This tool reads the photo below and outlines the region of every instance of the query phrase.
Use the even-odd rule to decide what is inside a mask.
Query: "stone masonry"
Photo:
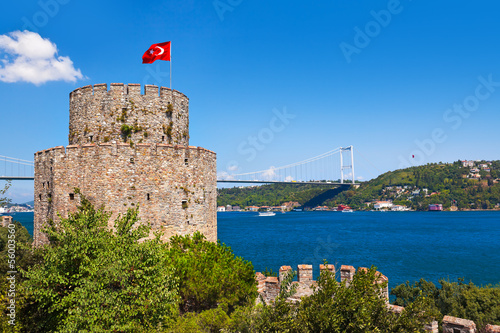
[[[142,223],[150,223],[153,232],[162,230],[164,241],[176,234],[185,235],[200,231],[211,241],[217,240],[216,204],[216,154],[204,148],[189,146],[188,119],[188,98],[182,94],[163,87],[159,89],[155,86],[145,86],[145,95],[140,95],[140,85],[111,84],[109,92],[105,83],[77,89],[70,94],[70,145],[65,148],[61,146],[35,153],[35,197],[34,242],[36,247],[48,242],[42,230],[47,220],[51,219],[57,222],[59,213],[65,218],[68,212],[75,211],[79,201],[79,196],[73,192],[76,187],[97,207],[104,205],[107,211],[113,212],[110,222],[114,221],[117,215],[139,205],[139,216]]]

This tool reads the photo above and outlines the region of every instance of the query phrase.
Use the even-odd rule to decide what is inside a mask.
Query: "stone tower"
[[[211,241],[217,240],[216,204],[216,154],[204,148],[189,146],[189,125],[188,98],[180,92],[163,87],[146,85],[141,95],[141,85],[112,83],[109,92],[105,83],[79,88],[70,93],[69,146],[60,146],[35,153],[35,193],[34,242],[36,247],[48,241],[42,230],[47,220],[59,220],[58,213],[66,218],[68,212],[75,211],[80,199],[73,191],[76,187],[97,207],[104,205],[107,211],[113,212],[110,222],[119,214],[139,205],[139,213],[142,223],[150,223],[154,231],[163,231],[165,240],[175,234],[191,234],[199,230]]]

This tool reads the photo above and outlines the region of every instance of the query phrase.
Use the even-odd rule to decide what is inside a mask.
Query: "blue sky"
[[[491,0],[478,3],[447,1],[339,1],[318,2],[225,0],[209,1],[98,1],[55,0],[21,1],[4,3],[0,18],[0,91],[2,128],[0,138],[3,143],[0,154],[32,161],[34,152],[60,145],[67,145],[69,92],[82,85],[114,82],[169,85],[168,62],[157,62],[152,65],[141,65],[141,56],[151,44],[172,40],[173,87],[190,97],[190,144],[217,151],[219,172],[226,172],[236,164],[240,173],[293,163],[338,147],[351,145],[355,146],[357,176],[370,179],[383,172],[414,164],[462,159],[499,159],[500,83],[500,38],[499,3]],[[26,30],[39,34],[39,46],[47,38],[58,50],[53,55],[48,47],[45,65],[57,69],[37,73],[40,62],[34,62],[28,51],[18,46],[16,53],[7,47],[10,41],[21,41],[12,33]],[[276,113],[289,115],[284,124],[254,155],[249,153],[249,138],[269,128]],[[15,182],[9,193],[15,202],[32,198],[32,183]],[[29,76],[18,62],[26,58],[35,73]]]

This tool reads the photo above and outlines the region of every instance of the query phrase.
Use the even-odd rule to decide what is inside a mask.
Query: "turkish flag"
[[[168,42],[153,44],[150,47],[144,54],[142,58],[143,60],[143,64],[146,63],[150,64],[157,60],[161,60],[170,61],[171,59],[171,43],[170,41]]]

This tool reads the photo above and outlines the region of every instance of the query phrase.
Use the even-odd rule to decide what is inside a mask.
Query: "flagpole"
[[[171,42],[170,44],[170,89],[173,90],[172,87],[172,59]]]

